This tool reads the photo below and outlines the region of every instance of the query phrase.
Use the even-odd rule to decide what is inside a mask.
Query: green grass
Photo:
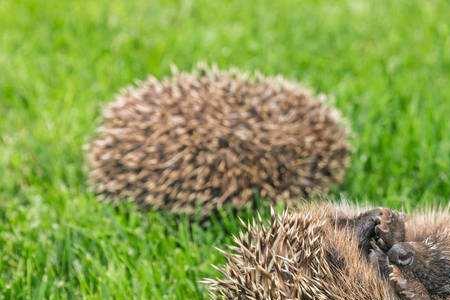
[[[169,74],[170,63],[189,70],[199,59],[218,63],[221,67],[236,66],[246,70],[260,70],[267,74],[281,74],[304,82],[318,91],[333,95],[336,105],[350,121],[354,134],[352,164],[344,184],[333,192],[334,196],[343,194],[350,199],[407,208],[448,201],[450,197],[450,2],[443,0],[363,1],[189,1],[112,1],[0,0],[0,299],[130,299],[203,299],[207,294],[197,280],[217,274],[210,263],[220,264],[223,260],[214,247],[223,247],[240,228],[237,218],[225,213],[203,229],[195,222],[190,226],[187,220],[155,212],[139,213],[130,204],[116,209],[97,201],[87,188],[82,146],[92,134],[99,121],[101,107],[122,87],[151,73],[159,77]]]

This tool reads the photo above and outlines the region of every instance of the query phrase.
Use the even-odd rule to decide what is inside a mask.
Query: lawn
[[[331,95],[335,104],[349,121],[353,132],[352,164],[343,185],[334,189],[330,197],[364,201],[406,209],[450,201],[450,2],[445,0],[366,1],[362,0],[342,1],[191,1],[115,1],[0,0],[0,299],[204,299],[208,295],[199,281],[202,277],[218,275],[210,264],[220,264],[224,260],[214,247],[224,247],[241,228],[236,216],[226,210],[203,227],[197,222],[190,223],[185,217],[167,215],[161,212],[139,212],[130,204],[115,208],[97,201],[86,185],[86,172],[82,147],[92,135],[100,120],[101,108],[122,87],[151,73],[159,77],[169,75],[171,63],[187,70],[200,60],[216,63],[223,68],[235,66],[245,70],[259,70],[267,74],[280,74],[303,82],[317,91]],[[248,211],[241,215],[247,219],[252,213]]]

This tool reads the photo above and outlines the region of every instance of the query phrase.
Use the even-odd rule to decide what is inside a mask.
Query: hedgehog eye
[[[400,266],[407,266],[412,264],[414,260],[415,253],[414,249],[411,249],[411,246],[407,244],[403,243],[399,243],[392,246],[388,253],[389,260]]]
[[[411,265],[414,259],[414,254],[411,252],[407,252],[407,253],[399,255],[398,259],[398,263],[403,266]]]

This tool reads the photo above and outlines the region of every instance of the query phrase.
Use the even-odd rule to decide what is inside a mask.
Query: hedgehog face
[[[431,295],[447,296],[450,295],[450,257],[446,256],[443,252],[439,250],[439,243],[428,240],[424,242],[405,242],[395,244],[388,252],[389,261],[399,267],[404,272],[411,274],[422,283]]]

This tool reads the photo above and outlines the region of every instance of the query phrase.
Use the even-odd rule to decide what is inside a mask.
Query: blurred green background
[[[344,184],[334,190],[330,196],[412,209],[416,206],[447,202],[450,198],[450,2],[445,0],[315,1],[113,1],[0,0],[0,299],[204,299],[207,294],[199,279],[218,274],[210,265],[224,262],[214,247],[223,247],[240,228],[237,218],[225,211],[221,218],[214,218],[204,230],[198,223],[156,212],[138,213],[131,204],[116,208],[97,202],[87,187],[82,147],[98,125],[102,104],[112,99],[119,89],[151,73],[159,77],[168,76],[171,63],[187,71],[200,60],[218,64],[222,68],[236,66],[244,70],[259,70],[266,74],[280,74],[303,82],[319,92],[331,95],[350,123],[354,134],[352,163]],[[248,210],[243,217],[252,217]]]

